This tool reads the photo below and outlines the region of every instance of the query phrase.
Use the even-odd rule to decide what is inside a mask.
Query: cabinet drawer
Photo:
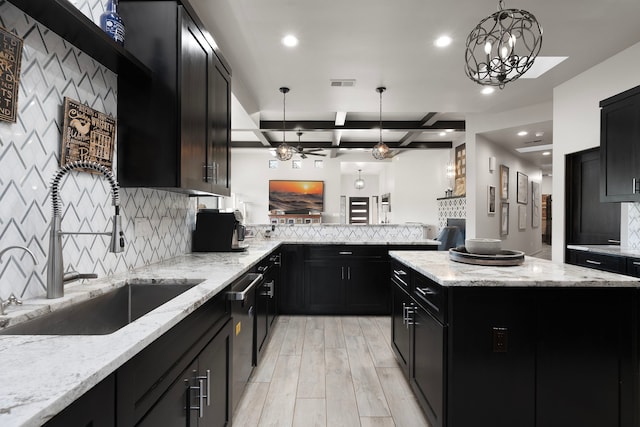
[[[625,257],[595,253],[587,251],[573,251],[569,250],[569,259],[570,263],[595,269],[617,273],[626,274],[627,268]]]
[[[386,246],[370,245],[312,245],[307,247],[307,259],[336,258],[359,257],[368,257],[383,258],[387,256],[388,252]]]
[[[640,277],[640,259],[638,258],[627,258],[626,261],[626,274],[635,277]]]
[[[446,315],[445,310],[445,288],[428,278],[419,274],[415,274],[413,277],[413,284],[414,290],[413,295],[416,301],[441,322],[444,323]]]
[[[412,270],[403,264],[393,259],[391,261],[391,277],[392,281],[403,288],[406,292],[410,293],[411,287],[411,279],[413,274]]]

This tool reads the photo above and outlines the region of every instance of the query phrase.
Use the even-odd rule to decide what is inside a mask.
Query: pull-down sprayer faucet
[[[52,180],[51,187],[52,207],[53,211],[50,234],[49,253],[47,267],[47,298],[61,298],[64,294],[64,282],[81,278],[98,277],[92,274],[87,275],[75,273],[65,278],[62,251],[62,234],[110,235],[111,239],[109,249],[113,254],[122,252],[125,244],[119,212],[119,191],[118,184],[113,174],[104,166],[96,162],[80,161],[75,161],[60,168]],[[95,170],[101,173],[108,180],[111,187],[112,199],[112,204],[115,208],[115,214],[112,220],[112,232],[61,232],[61,224],[62,216],[59,195],[60,180],[70,171],[78,168]]]

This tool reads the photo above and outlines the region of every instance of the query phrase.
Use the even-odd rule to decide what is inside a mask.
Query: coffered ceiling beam
[[[302,142],[300,145],[304,148],[321,148],[329,150],[348,149],[355,149],[359,148],[370,149],[379,141],[355,141],[353,142],[343,142],[339,147],[333,146],[331,142]],[[390,148],[417,149],[433,149],[452,148],[453,144],[452,141],[440,141],[428,142],[414,142],[410,145],[401,147],[398,142],[385,142]],[[240,148],[272,148],[278,145],[280,142],[274,142],[271,147],[265,147],[256,141],[232,141],[231,147]]]
[[[286,130],[300,130],[305,132],[343,130],[343,131],[356,130],[364,130],[379,129],[380,121],[348,121],[342,126],[336,126],[334,121],[286,121],[284,125]],[[402,131],[406,132],[417,131],[443,130],[450,129],[454,131],[465,131],[465,121],[447,120],[443,121],[438,121],[429,126],[423,126],[420,121],[383,121],[382,126],[384,130]],[[260,131],[264,132],[277,131],[283,131],[283,121],[272,120],[265,121],[260,121]],[[245,130],[243,129],[232,129],[235,130]]]
[[[399,145],[404,147],[412,143],[422,132],[420,131],[413,132],[409,132],[399,140]],[[420,124],[421,126],[425,126],[429,121],[434,121],[437,114],[436,112],[430,112],[421,119]]]
[[[257,129],[254,129],[253,132],[263,146],[267,147],[271,147],[272,143],[272,142],[268,136],[264,133]]]

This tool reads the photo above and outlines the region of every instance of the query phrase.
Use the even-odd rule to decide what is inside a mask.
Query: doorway
[[[369,224],[369,213],[370,209],[368,197],[349,197],[349,224]]]

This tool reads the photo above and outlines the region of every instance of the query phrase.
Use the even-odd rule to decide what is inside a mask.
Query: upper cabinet
[[[601,174],[600,186],[601,200],[608,202],[640,202],[640,86],[603,100],[600,102],[601,112],[601,129],[600,148]]]
[[[231,72],[229,68],[214,47],[192,9],[186,4],[174,1],[120,1],[119,12],[126,26],[125,48],[152,70],[153,75],[147,85],[131,82],[124,76],[119,75],[118,86],[119,133],[118,142],[118,180],[122,186],[162,188],[195,194],[230,195],[229,165]]]

